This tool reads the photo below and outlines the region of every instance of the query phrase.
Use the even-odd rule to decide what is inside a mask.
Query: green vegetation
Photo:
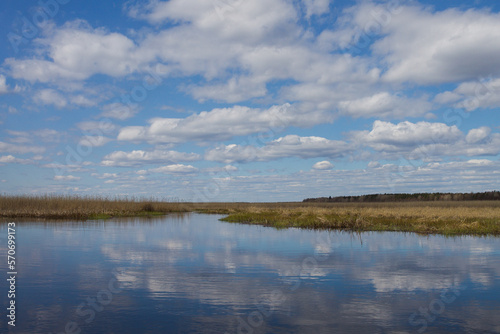
[[[366,203],[367,202],[390,202],[413,201],[473,201],[478,200],[482,201],[489,200],[500,200],[500,191],[488,191],[490,192],[474,193],[415,193],[411,194],[407,193],[389,194],[374,194],[358,196],[348,196],[309,198],[304,200],[303,202],[333,202],[337,203],[356,202]]]
[[[400,231],[422,233],[435,233],[451,235],[469,234],[484,235],[500,235],[500,201],[420,201],[348,203],[322,202],[260,203],[200,203],[166,202],[154,199],[58,196],[0,196],[0,218],[36,218],[85,220],[129,216],[155,216],[170,213],[195,212],[225,214],[223,221],[264,225],[279,228],[295,227],[317,229],[342,229],[358,231]]]

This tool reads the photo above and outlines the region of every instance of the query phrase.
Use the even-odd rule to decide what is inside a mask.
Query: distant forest
[[[395,202],[418,201],[463,201],[486,200],[500,200],[500,191],[488,191],[490,192],[474,193],[417,193],[411,194],[407,193],[391,194],[375,194],[356,196],[347,196],[308,198],[303,200],[303,202],[336,202],[340,203],[349,202]]]

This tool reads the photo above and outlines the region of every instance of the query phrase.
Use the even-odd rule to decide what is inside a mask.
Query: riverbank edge
[[[415,216],[379,216],[359,213],[362,208],[343,214],[329,213],[315,214],[314,209],[308,208],[291,210],[283,209],[265,209],[252,212],[255,208],[240,209],[186,207],[175,210],[161,211],[123,211],[110,213],[88,214],[76,212],[69,213],[57,212],[34,214],[20,213],[0,214],[1,219],[48,219],[52,220],[73,219],[85,221],[90,220],[104,220],[123,217],[156,217],[170,214],[187,213],[220,214],[226,216],[219,220],[226,222],[261,225],[280,229],[295,228],[326,230],[371,231],[409,232],[423,234],[460,235],[487,235],[500,236],[500,218],[479,218],[471,217],[459,219],[453,219],[436,217],[430,218]]]
[[[455,219],[424,219],[421,217],[384,217],[356,215],[342,215],[316,216],[313,214],[298,214],[294,217],[271,212],[264,213],[238,213],[230,214],[220,220],[225,222],[251,224],[273,227],[278,229],[291,228],[296,228],[330,230],[343,230],[359,232],[374,231],[408,232],[422,234],[435,234],[455,236],[462,235],[489,236],[500,236],[500,219],[483,219],[477,218]]]

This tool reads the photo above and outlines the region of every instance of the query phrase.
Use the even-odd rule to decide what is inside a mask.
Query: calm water
[[[442,333],[450,332],[475,333],[500,333],[500,238],[422,236],[399,233],[349,233],[290,229],[286,230],[218,222],[220,216],[192,214],[151,219],[125,219],[93,222],[17,223],[17,249],[18,271],[16,295],[17,319],[15,331],[6,324],[7,286],[4,279],[0,286],[3,306],[0,321],[0,332],[25,333],[190,333]],[[6,254],[7,225],[1,224],[1,254]],[[1,260],[0,269],[6,277],[6,260]]]

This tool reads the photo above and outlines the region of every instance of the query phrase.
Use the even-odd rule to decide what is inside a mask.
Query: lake
[[[0,332],[25,333],[427,333],[500,333],[500,237],[447,237],[388,232],[358,233],[292,229],[279,230],[267,227],[219,222],[220,215],[183,214],[154,218],[133,218],[80,222],[16,222],[17,275],[16,288],[16,328],[8,327],[6,315],[8,285],[2,280],[1,290],[3,310],[0,322]],[[0,249],[5,256],[0,265],[0,269],[7,277],[7,224],[2,222]]]

